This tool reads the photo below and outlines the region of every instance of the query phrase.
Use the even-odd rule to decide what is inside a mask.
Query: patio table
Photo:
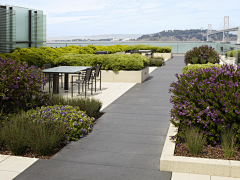
[[[152,54],[152,50],[139,50],[138,49],[139,53],[143,54],[141,53],[145,53],[146,57],[147,56]]]
[[[89,66],[58,66],[60,67],[56,67],[45,69],[42,71],[45,73],[49,73],[49,78],[50,76],[50,73],[53,73],[53,93],[59,93],[59,73],[64,73],[64,90],[68,91],[69,79],[69,75],[67,74],[80,74],[82,70],[83,71],[87,70],[88,68],[92,68]],[[50,78],[49,79],[49,94],[50,92]]]

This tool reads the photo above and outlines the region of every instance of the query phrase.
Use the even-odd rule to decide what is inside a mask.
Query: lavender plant
[[[174,93],[170,100],[173,105],[171,112],[172,122],[175,126],[179,127],[179,131],[175,138],[180,137],[186,128],[191,125],[199,128],[206,138],[208,143],[215,144],[220,144],[220,135],[223,129],[232,126],[237,132],[236,138],[240,141],[240,116],[239,112],[240,100],[240,94],[239,90],[240,82],[240,71],[239,67],[236,68],[231,65],[224,65],[220,67],[212,67],[204,69],[198,69],[195,71],[189,71],[185,74],[177,75],[178,81],[171,84],[170,92]],[[181,137],[177,140],[181,142]]]
[[[43,123],[47,122],[52,121],[50,122],[60,123],[64,124],[67,130],[65,135],[69,136],[69,140],[77,140],[87,134],[91,130],[93,126],[93,122],[94,118],[91,118],[86,115],[84,111],[81,111],[78,107],[74,107],[66,105],[65,106],[61,105],[57,105],[53,106],[49,106],[38,108],[35,110],[29,110],[27,113],[29,117],[33,122],[41,120]]]
[[[197,57],[198,59],[197,63],[208,63],[209,61],[208,62],[209,57],[213,58],[214,60],[214,61],[210,63],[219,63],[220,58],[218,53],[213,49],[215,48],[210,47],[207,45],[202,45],[204,46],[196,47],[195,47],[191,50],[186,52],[185,56],[184,61],[186,65],[190,63],[193,63],[192,60]],[[195,63],[195,60],[194,61]]]
[[[46,83],[46,81],[40,68],[36,73],[33,73],[35,67],[28,67],[25,62],[22,63],[14,61],[10,59],[0,59],[0,106],[2,107],[1,111],[3,114],[14,113],[20,109],[25,110],[30,109],[34,107],[43,105],[47,105],[50,98],[47,94],[41,91],[41,86]]]
[[[27,140],[28,146],[32,148],[34,150],[40,155],[46,156],[44,155],[46,155],[55,147],[61,144],[66,139],[64,135],[66,131],[66,129],[62,123],[56,123],[51,121],[47,122],[41,122],[41,120],[37,121],[29,123],[27,130]]]

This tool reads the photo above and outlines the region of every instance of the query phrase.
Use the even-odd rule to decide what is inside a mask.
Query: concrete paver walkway
[[[97,120],[91,133],[77,142],[72,142],[64,148],[52,158],[49,160],[39,160],[14,179],[21,180],[52,180],[56,179],[101,180],[106,180],[110,179],[119,180],[157,180],[170,180],[172,173],[159,171],[159,160],[170,122],[170,110],[172,106],[169,101],[170,97],[169,90],[169,85],[177,79],[173,74],[180,73],[184,65],[182,56],[177,56],[172,59],[167,61],[165,66],[157,69],[151,73],[149,79],[143,83],[137,84],[123,95],[103,110],[105,113],[101,118]]]

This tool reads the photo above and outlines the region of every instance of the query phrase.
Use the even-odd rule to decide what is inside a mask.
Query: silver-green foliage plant
[[[67,105],[56,105],[54,106],[49,106],[38,108],[35,110],[30,110],[27,112],[29,117],[31,121],[37,121],[41,120],[43,122],[48,122],[50,117],[51,121],[55,122],[56,123],[61,123],[65,125],[67,130],[65,135],[68,135],[70,140],[77,140],[87,134],[91,130],[93,126],[93,122],[94,118],[91,118],[87,116],[85,112],[80,110],[79,107],[75,107]]]
[[[194,64],[197,64],[198,60],[198,57],[193,57],[191,62]]]
[[[201,64],[204,64],[208,61],[206,59],[202,58],[200,60]],[[213,62],[212,61],[212,63],[213,63]]]
[[[224,152],[224,155],[229,158],[232,158],[234,155],[234,153],[236,145],[236,140],[237,140],[236,136],[236,132],[231,128],[226,128],[228,129],[223,129],[222,133],[221,134],[221,145]]]
[[[188,150],[191,154],[196,155],[200,154],[205,143],[206,143],[206,139],[203,134],[198,128],[192,127],[190,127],[186,129],[185,133],[185,137],[186,145]]]
[[[51,105],[69,105],[75,107],[79,107],[79,109],[86,112],[86,114],[90,117],[96,117],[99,113],[102,106],[102,102],[100,100],[92,98],[86,97],[88,98],[80,98],[82,97],[76,98],[65,98],[61,96],[57,95],[54,95],[51,99]]]

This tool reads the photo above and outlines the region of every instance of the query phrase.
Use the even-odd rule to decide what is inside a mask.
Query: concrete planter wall
[[[170,124],[169,130],[166,139],[162,152],[162,154],[160,160],[160,171],[180,172],[183,173],[200,174],[204,175],[221,176],[227,177],[240,178],[240,161],[231,160],[213,159],[202,158],[194,157],[174,156],[175,144],[171,139],[170,141],[170,136],[174,136],[178,131],[178,129],[172,124]]]
[[[117,71],[109,70],[101,70],[101,74],[102,82],[117,82],[134,83],[141,83],[149,77],[149,67],[146,67],[141,70],[134,70],[130,71],[124,70]]]
[[[173,57],[173,53],[172,52],[170,53],[155,53],[154,52],[153,57],[163,57],[165,59],[171,59]]]
[[[162,57],[166,60],[171,59],[173,57],[173,53],[172,52],[170,53],[153,53],[153,57]],[[143,56],[145,56],[145,53],[142,53]],[[117,54],[122,54],[122,52],[121,52]],[[129,53],[124,53],[127,54],[131,54]]]

